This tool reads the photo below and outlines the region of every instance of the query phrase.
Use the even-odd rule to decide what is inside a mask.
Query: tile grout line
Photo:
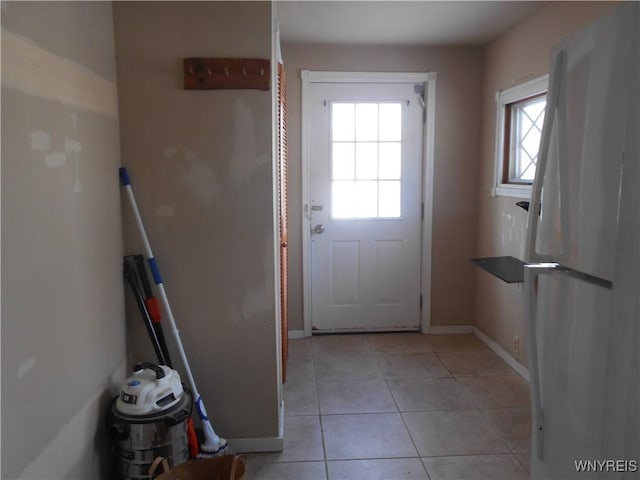
[[[314,338],[312,334],[311,339],[311,356],[312,360],[313,376],[315,385],[317,405],[318,411],[318,416],[320,428],[321,440],[323,455],[324,471],[325,475],[325,479],[329,480],[328,464],[325,440],[323,423],[321,407],[320,402],[320,394],[319,389],[318,380],[315,367],[315,351],[313,341]]]
[[[509,450],[511,455],[521,464],[526,471],[528,471],[526,467],[522,463],[517,456],[517,454],[526,453],[521,451],[517,452],[513,449],[505,437],[502,433],[489,417],[485,414],[485,410],[501,410],[522,408],[526,409],[526,407],[505,407],[501,408],[478,409],[487,422],[496,432],[498,434]]]
[[[426,472],[427,478],[428,480],[432,480],[431,474],[430,474],[426,464],[425,465],[424,459],[423,457],[419,457],[421,463],[425,472]]]
[[[432,455],[420,457],[424,459],[435,458],[441,458],[462,457],[467,457],[474,456],[472,457],[484,456],[488,457],[493,456],[513,456],[513,454],[509,452],[503,452],[501,453],[496,452],[492,453],[483,453],[463,454],[455,453],[443,455]]]
[[[494,424],[489,417],[485,415],[482,409],[478,408],[479,413],[488,425],[498,436],[502,441],[508,449],[510,454],[517,460],[517,457],[515,457],[515,453],[509,444],[504,436]]]
[[[522,466],[526,473],[530,474],[530,468],[521,461],[517,454],[514,454],[514,456],[520,465]],[[528,452],[519,452],[520,454],[527,453],[529,453],[528,454],[530,458],[531,453],[530,451]]]
[[[465,384],[458,381],[458,376],[455,375],[442,359],[440,356],[441,353],[452,353],[452,352],[434,352],[439,361],[443,364],[446,370],[450,373],[451,377],[462,389],[464,393],[467,398],[478,411],[480,408],[468,390]],[[458,352],[453,352],[454,353]]]

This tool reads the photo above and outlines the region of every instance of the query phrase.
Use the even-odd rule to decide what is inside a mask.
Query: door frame
[[[424,210],[421,233],[421,282],[420,289],[422,301],[420,316],[420,332],[429,334],[430,326],[432,229],[433,207],[433,177],[435,146],[435,100],[437,72],[427,72],[408,73],[402,72],[345,72],[301,70],[302,88],[301,137],[302,201],[302,247],[303,313],[304,337],[312,336],[311,301],[311,232],[309,215],[310,211],[310,118],[310,89],[313,83],[365,83],[424,84],[424,111],[422,167],[422,199]]]

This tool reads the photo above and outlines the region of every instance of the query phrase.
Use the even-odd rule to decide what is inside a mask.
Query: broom
[[[126,168],[120,166],[119,173],[130,203],[135,220],[142,240],[147,261],[166,313],[185,371],[188,380],[195,399],[195,406],[202,425],[205,441],[201,446],[200,457],[207,457],[231,453],[226,440],[218,436],[215,432],[206,411],[204,402],[198,390],[190,368],[189,364],[164,287],[157,262],[153,255],[136,202],[131,185],[130,179]]]

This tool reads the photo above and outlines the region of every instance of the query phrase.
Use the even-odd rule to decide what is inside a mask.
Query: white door
[[[310,210],[312,328],[316,331],[359,331],[418,329],[420,324],[421,232],[421,179],[423,124],[423,105],[411,84],[393,84],[315,83],[310,86]]]

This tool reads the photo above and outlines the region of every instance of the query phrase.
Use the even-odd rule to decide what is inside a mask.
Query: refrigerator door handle
[[[599,277],[582,272],[576,270],[571,268],[560,265],[558,265],[554,268],[558,271],[570,277],[604,288],[611,290],[613,285],[612,281],[607,280]]]
[[[543,413],[540,383],[540,369],[538,357],[536,320],[536,298],[537,294],[536,289],[536,280],[539,275],[550,274],[559,266],[555,263],[542,263],[540,264],[526,264],[524,270],[526,324],[528,341],[530,389],[531,393],[532,415],[532,419],[534,432],[535,448],[538,459],[543,460],[544,449]]]
[[[536,252],[537,231],[540,220],[542,190],[551,141],[551,137],[558,106],[564,56],[563,51],[559,50],[554,54],[550,76],[545,116],[534,182],[532,188],[530,205],[539,205],[540,211],[535,208],[529,209],[527,233],[525,249],[525,260],[530,263],[550,261],[550,257]]]

